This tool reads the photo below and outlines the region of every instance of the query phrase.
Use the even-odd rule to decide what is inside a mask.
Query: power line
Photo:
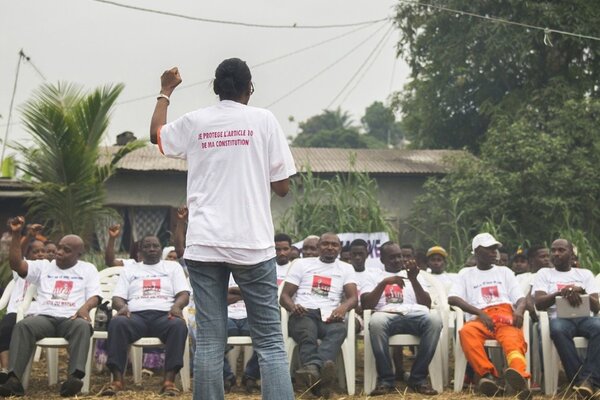
[[[15,76],[13,90],[10,103],[6,129],[4,139],[2,145],[2,149],[0,159],[0,165],[2,165],[4,158],[8,136],[11,124],[11,120],[14,102],[15,97],[16,93],[18,80],[20,69],[21,61],[26,57],[22,49],[18,52],[18,61]]]
[[[296,23],[285,25],[277,25],[250,23],[243,22],[204,18],[175,13],[129,5],[107,0],[90,0],[96,2],[133,10],[180,18],[194,21],[230,25],[258,28],[281,29],[320,29],[337,28],[350,27],[370,24],[384,21],[388,19],[388,17],[375,20],[363,21],[353,23],[318,25],[300,25]]]
[[[336,65],[341,61],[347,57],[377,34],[387,24],[381,24],[383,25],[376,30],[364,40],[355,46],[346,53],[324,68],[294,88],[275,100],[273,102],[266,106],[266,108],[269,108],[282,100],[286,98],[317,78],[325,72],[330,69]]]
[[[385,31],[383,35],[376,45],[374,46],[372,50],[365,59],[360,65],[355,72],[342,88],[335,96],[327,106],[326,109],[329,109],[342,94],[350,85],[354,79],[355,79],[371,58],[377,51],[382,45],[384,41],[389,35],[392,29],[393,29],[393,25],[390,24],[390,26],[387,31]]]
[[[545,27],[537,26],[519,22],[513,21],[507,19],[485,15],[481,15],[471,12],[449,8],[447,7],[416,1],[406,0],[397,0],[401,3],[423,7],[428,7],[444,11],[465,15],[490,21],[512,25],[543,31],[545,35],[544,39],[545,43],[551,45],[549,38],[549,33],[555,33],[575,37],[600,41],[600,37],[591,36]]]
[[[310,50],[339,39],[350,35],[354,33],[369,27],[371,25],[364,25],[349,31],[299,49],[273,58],[251,66],[249,68],[255,69],[291,56],[299,54],[308,50]],[[155,93],[146,95],[118,102],[116,105],[117,106],[156,97]],[[177,90],[187,89],[194,86],[210,83],[213,79],[211,78],[180,86]]]
[[[374,57],[373,56],[370,62],[362,72],[362,73],[356,81],[353,87],[349,90],[341,101],[340,106],[344,104],[348,98],[362,81],[375,62],[379,57],[388,41],[391,36],[391,30],[390,30],[382,43]]]

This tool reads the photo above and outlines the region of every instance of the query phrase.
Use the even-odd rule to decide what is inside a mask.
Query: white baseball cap
[[[502,247],[502,244],[498,241],[489,233],[480,233],[473,238],[472,243],[472,253],[474,254],[475,249],[479,247],[490,247],[496,245],[499,247]]]

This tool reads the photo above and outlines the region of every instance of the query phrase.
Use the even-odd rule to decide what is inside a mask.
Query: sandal
[[[166,382],[160,391],[160,396],[168,397],[172,397],[179,396],[182,392],[177,388],[173,382]]]
[[[101,390],[98,395],[99,396],[115,396],[118,392],[123,390],[123,385],[119,383],[113,382],[110,383],[105,385]]]

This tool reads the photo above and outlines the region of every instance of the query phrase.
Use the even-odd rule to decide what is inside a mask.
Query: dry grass
[[[33,366],[30,386],[24,399],[62,399],[58,394],[58,387],[48,387],[46,369],[46,363],[43,356],[41,361]],[[127,390],[116,396],[121,399],[148,400],[163,398],[158,393],[161,387],[162,378],[159,372],[150,377],[145,375],[142,387],[134,386],[130,372],[127,376]],[[104,384],[108,383],[110,378],[108,373],[105,369],[102,373],[94,371],[91,380],[91,390],[89,395],[76,397],[79,399],[98,399],[97,394]],[[357,367],[357,395],[349,396],[340,390],[330,398],[337,400],[348,399],[361,399],[372,398],[362,394],[362,362],[358,362]],[[469,391],[464,391],[460,393],[454,393],[449,388],[441,394],[432,398],[439,399],[472,400],[487,399]],[[399,388],[397,393],[385,396],[372,397],[375,399],[388,400],[414,400],[426,398],[424,396]],[[260,395],[248,395],[238,386],[224,397],[229,400],[257,400],[261,399]],[[66,378],[66,353],[61,350],[59,380]],[[297,390],[296,399],[316,399],[312,395]],[[575,400],[575,396],[569,395],[554,396],[554,400]],[[191,393],[185,393],[173,399],[191,399]],[[539,395],[534,399],[550,399],[550,397]],[[507,400],[512,397],[503,397]]]

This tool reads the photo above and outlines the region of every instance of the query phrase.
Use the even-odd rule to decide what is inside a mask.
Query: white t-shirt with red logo
[[[278,287],[282,285],[285,280],[286,277],[290,268],[291,263],[288,262],[287,264],[283,265],[276,264],[277,283]]]
[[[294,162],[283,130],[272,113],[268,110],[249,106],[229,100],[223,100],[216,105],[191,112],[172,122],[161,127],[158,137],[159,149],[165,156],[186,159],[188,163],[187,204],[189,211],[185,258],[199,261],[240,263],[250,265],[265,261],[275,256],[273,237],[274,233],[270,204],[271,194],[270,183],[286,179],[296,173]]]
[[[37,294],[36,301],[37,305],[36,314],[58,317],[72,317],[86,301],[94,296],[101,296],[99,273],[93,264],[80,260],[73,266],[64,270],[57,266],[55,261],[37,260],[35,261],[27,261],[28,267],[28,272],[25,278],[26,281],[37,286]]]
[[[409,279],[404,279],[405,286],[402,289],[398,284],[387,285],[374,309],[376,311],[404,314],[411,313],[428,313],[429,309],[425,305],[418,304],[415,292]],[[378,273],[373,273],[369,275],[369,279],[362,290],[362,294],[369,293],[373,291],[377,285],[387,277],[396,276],[400,276],[406,278],[406,273],[402,271],[395,273],[385,271]],[[418,277],[417,278],[425,290],[427,290],[424,281]]]
[[[459,297],[476,308],[481,309],[496,305],[505,304],[515,305],[519,299],[524,298],[523,292],[512,270],[507,267],[494,265],[488,270],[481,270],[476,267],[468,267],[461,269],[455,282],[450,291],[449,296],[455,296]]]
[[[600,290],[591,271],[580,268],[572,268],[568,271],[559,271],[554,268],[541,268],[535,275],[533,282],[532,291],[533,295],[537,291],[542,291],[548,294],[554,293],[567,286],[574,285],[583,288],[587,294],[598,294]],[[556,318],[556,306],[554,303],[548,310],[549,318]]]
[[[169,311],[175,300],[175,296],[179,293],[185,291],[190,292],[189,286],[181,265],[175,261],[161,260],[159,263],[152,265],[145,264],[141,262],[123,268],[123,272],[121,273],[113,291],[113,295],[121,298],[127,301],[129,311],[134,312],[150,310]]]
[[[310,257],[312,258],[296,259],[293,266],[289,271],[285,281],[295,285],[298,287],[293,299],[296,304],[299,304],[308,309],[320,309],[322,319],[327,319],[333,310],[339,306],[342,300],[344,286],[348,284],[357,284],[353,267],[349,264],[336,259],[333,263],[324,263],[317,257]]]

